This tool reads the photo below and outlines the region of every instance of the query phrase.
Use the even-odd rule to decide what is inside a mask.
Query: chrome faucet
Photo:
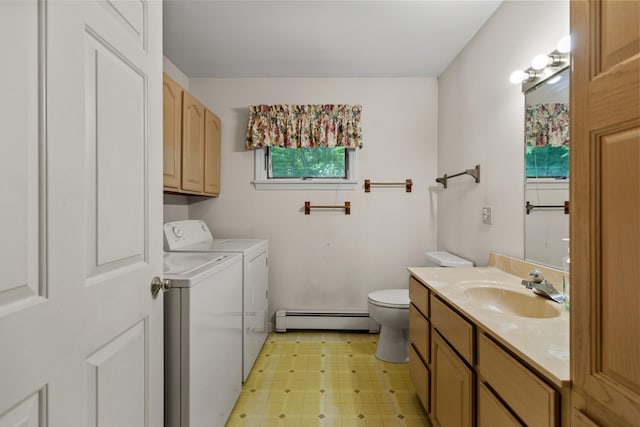
[[[541,295],[550,299],[558,303],[562,303],[564,299],[563,295],[554,288],[553,285],[544,278],[540,270],[534,269],[529,272],[529,276],[531,276],[531,280],[522,280],[521,284],[525,286],[528,289],[534,289],[534,293]]]

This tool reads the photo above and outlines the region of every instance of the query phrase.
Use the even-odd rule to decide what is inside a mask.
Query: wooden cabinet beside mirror
[[[200,102],[167,75],[163,74],[163,142],[164,152],[163,156],[164,188],[165,192],[210,196],[218,196],[220,191],[220,138],[221,132],[220,119]]]

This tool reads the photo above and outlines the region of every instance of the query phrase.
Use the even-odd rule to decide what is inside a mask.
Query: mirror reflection
[[[564,206],[569,202],[569,69],[565,68],[530,90],[525,95],[525,222],[525,257],[528,261],[561,268],[562,258],[567,255],[569,230],[569,215]]]

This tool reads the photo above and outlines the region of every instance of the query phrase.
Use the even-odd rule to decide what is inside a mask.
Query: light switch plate
[[[487,224],[492,225],[493,223],[492,211],[492,207],[483,207],[482,210],[482,220],[484,224]]]

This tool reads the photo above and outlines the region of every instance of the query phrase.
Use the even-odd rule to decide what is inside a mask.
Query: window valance
[[[525,131],[525,145],[536,147],[549,145],[555,147],[569,145],[569,104],[559,103],[553,104],[540,104],[530,105],[526,107]]]
[[[246,142],[247,149],[252,149],[273,146],[291,148],[333,147],[362,148],[362,131],[360,122],[362,106],[358,105],[256,105],[249,107],[249,119]]]

